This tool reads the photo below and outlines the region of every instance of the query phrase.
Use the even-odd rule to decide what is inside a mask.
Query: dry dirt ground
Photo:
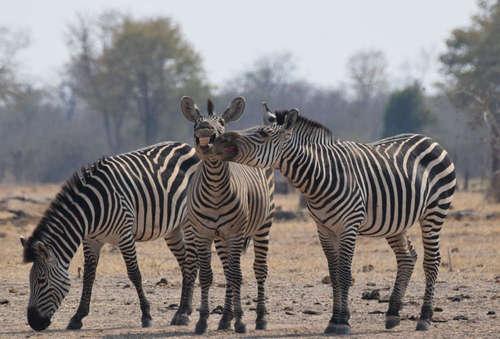
[[[443,262],[436,290],[434,323],[427,333],[414,332],[424,286],[420,232],[418,225],[412,229],[411,237],[420,256],[407,293],[400,326],[387,332],[384,328],[384,313],[388,303],[361,299],[363,292],[380,288],[381,300],[388,294],[396,272],[395,258],[384,239],[359,238],[353,265],[354,283],[350,293],[353,337],[365,338],[410,337],[500,337],[500,323],[498,316],[500,309],[500,205],[487,204],[479,193],[458,193],[454,202],[454,212],[469,209],[474,213],[449,219],[442,232],[442,250]],[[25,312],[29,294],[28,281],[29,265],[21,264],[21,247],[18,239],[19,235],[29,235],[51,198],[59,188],[55,186],[0,186],[0,337],[130,337],[191,337],[198,314],[194,312],[189,326],[173,327],[168,325],[178,301],[180,274],[175,261],[163,241],[138,244],[138,253],[146,291],[152,306],[153,328],[140,329],[140,312],[135,291],[130,286],[119,252],[109,246],[104,247],[98,270],[90,312],[81,331],[66,331],[65,327],[76,308],[82,284],[77,272],[83,265],[82,252],[78,252],[71,265],[72,288],[55,316],[49,329],[41,333],[33,332],[27,324]],[[253,329],[255,317],[253,299],[256,295],[256,287],[252,267],[253,253],[250,249],[243,259],[244,284],[242,296],[248,332],[244,337],[321,337],[330,317],[331,303],[331,287],[321,281],[327,274],[325,259],[321,251],[314,224],[307,218],[288,221],[276,221],[272,228],[269,258],[268,299],[269,321],[268,330],[258,332]],[[211,290],[211,308],[223,304],[223,277],[220,262],[214,257],[213,264],[215,272],[214,284]],[[215,331],[220,315],[214,313],[210,318],[208,335],[215,337],[237,337],[233,332]],[[278,203],[285,210],[297,210],[297,195],[277,196]],[[199,294],[198,288],[195,292],[194,306],[198,306]],[[167,285],[155,284],[162,278],[167,278]]]

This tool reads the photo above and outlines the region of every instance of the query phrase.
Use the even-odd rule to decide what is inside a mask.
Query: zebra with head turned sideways
[[[163,237],[179,263],[184,278],[180,306],[171,323],[175,325],[187,324],[191,310],[192,289],[187,289],[185,263],[186,256],[185,235],[182,223],[185,215],[186,193],[189,181],[199,161],[193,148],[186,144],[174,142],[165,142],[131,152],[105,158],[75,173],[63,186],[28,239],[21,238],[25,262],[33,263],[30,274],[30,295],[27,313],[29,326],[38,331],[47,328],[53,315],[68,292],[70,285],[68,270],[71,261],[78,247],[83,243],[84,263],[83,289],[79,306],[68,325],[68,329],[81,329],[83,317],[88,315],[92,289],[101,248],[105,242],[118,245],[124,259],[129,277],[137,290],[142,314],[142,327],[151,325],[150,305],[143,291],[141,275],[138,266],[135,245],[135,241],[147,241]]]
[[[227,132],[215,140],[214,147],[218,158],[261,168],[272,166],[278,169],[303,194],[311,215],[316,223],[321,245],[326,256],[333,289],[333,313],[325,333],[350,334],[348,299],[348,293],[351,283],[351,264],[357,235],[386,238],[397,259],[397,273],[386,316],[386,329],[399,325],[402,300],[416,261],[416,253],[407,235],[407,230],[416,222],[420,222],[424,249],[424,268],[426,283],[424,298],[417,330],[426,330],[430,325],[435,282],[440,264],[439,234],[451,202],[456,183],[454,166],[447,153],[438,143],[423,135],[407,134],[388,138],[369,144],[336,140],[328,129],[317,123],[300,116],[296,109],[271,113],[265,105],[265,125],[236,132]]]
[[[208,100],[208,116],[203,116],[190,97],[182,97],[181,108],[185,117],[194,124],[195,150],[202,161],[194,174],[188,193],[186,219],[189,226],[193,229],[194,243],[189,242],[187,246],[195,249],[188,254],[188,258],[194,263],[195,257],[189,255],[197,251],[201,292],[200,316],[195,332],[200,334],[206,332],[209,313],[209,290],[213,277],[211,266],[211,245],[213,241],[220,252],[226,281],[226,298],[222,317],[219,323],[219,329],[228,329],[234,316],[235,320],[234,328],[236,332],[245,332],[245,325],[242,321],[243,312],[241,307],[240,292],[242,278],[240,258],[249,240],[253,239],[255,254],[254,269],[258,287],[256,329],[266,329],[265,284],[267,273],[267,257],[269,233],[274,209],[273,197],[274,187],[274,169],[257,169],[237,164],[224,162],[214,158],[212,154],[212,144],[216,137],[224,132],[226,123],[237,120],[243,112],[246,101],[241,97],[235,98],[223,114],[215,114],[212,102]]]

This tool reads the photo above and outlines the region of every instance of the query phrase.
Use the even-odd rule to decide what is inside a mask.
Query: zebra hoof
[[[176,326],[181,326],[188,325],[190,321],[190,318],[188,314],[186,313],[176,313],[172,319],[171,321],[171,325]]]
[[[231,319],[229,319],[221,318],[218,325],[218,330],[228,330],[230,327],[231,323]]]
[[[427,331],[429,328],[431,324],[430,321],[430,319],[420,319],[417,323],[416,330],[419,331]]]
[[[67,326],[67,330],[80,330],[82,328],[82,324],[81,320],[71,319],[68,325]]]
[[[200,319],[197,323],[195,329],[195,334],[196,334],[200,335],[205,333],[207,329],[207,320],[205,319]]]
[[[325,329],[324,333],[326,334],[345,335],[349,335],[351,334],[351,330],[350,325],[346,324],[329,324],[327,328]]]
[[[152,318],[150,317],[143,317],[142,320],[142,326],[143,328],[147,328],[152,326]]]
[[[385,327],[387,329],[391,329],[399,325],[400,323],[400,317],[395,315],[388,315],[386,316]]]
[[[263,319],[257,319],[255,329],[258,330],[266,330],[267,328],[267,320]]]
[[[239,321],[236,321],[234,325],[235,332],[238,333],[246,333],[246,326],[243,322]]]

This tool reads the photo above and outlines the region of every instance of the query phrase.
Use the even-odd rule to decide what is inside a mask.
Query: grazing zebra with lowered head
[[[188,243],[188,259],[192,262],[196,259],[189,254],[196,252],[198,259],[201,294],[200,318],[196,326],[196,333],[200,334],[206,332],[209,313],[209,290],[213,277],[211,266],[211,245],[214,239],[220,254],[226,279],[226,295],[223,313],[219,323],[219,329],[228,329],[234,316],[235,320],[235,332],[244,333],[247,329],[242,321],[243,312],[241,306],[240,293],[242,278],[240,258],[249,240],[253,239],[255,255],[254,269],[258,287],[256,329],[266,329],[265,284],[267,276],[267,256],[269,235],[274,209],[273,197],[274,187],[274,169],[257,169],[237,164],[224,162],[214,158],[212,154],[214,139],[223,133],[226,123],[237,120],[243,112],[246,101],[241,97],[235,98],[222,115],[215,114],[213,104],[208,100],[208,116],[203,116],[190,97],[182,97],[181,108],[185,117],[194,124],[195,150],[201,161],[194,175],[188,193],[186,216],[188,225],[193,228],[194,242]]]
[[[421,226],[424,250],[423,268],[425,272],[426,284],[424,298],[417,330],[428,330],[431,321],[434,287],[440,264],[439,234],[451,202],[456,183],[454,166],[447,153],[438,143],[423,135],[406,134],[388,138],[369,144],[335,140],[328,129],[299,115],[297,110],[270,112],[265,104],[265,125],[237,132],[228,132],[217,138],[214,144],[215,152],[220,159],[263,168],[270,166],[277,168],[303,194],[312,217],[316,223],[320,241],[328,262],[333,291],[333,313],[325,333],[350,334],[348,299],[348,291],[351,284],[351,264],[357,235],[386,238],[397,259],[397,274],[386,315],[386,329],[399,325],[402,300],[416,261],[416,253],[407,235],[407,230],[418,221]]]
[[[151,325],[150,305],[143,290],[141,275],[138,266],[135,245],[135,241],[147,241],[163,237],[179,263],[184,278],[180,306],[171,323],[175,325],[187,324],[191,310],[192,289],[187,289],[185,263],[186,255],[185,238],[182,222],[185,216],[186,194],[189,181],[199,162],[193,148],[186,144],[174,142],[165,142],[131,152],[105,158],[75,173],[63,186],[28,239],[21,238],[25,262],[32,262],[30,277],[30,295],[27,314],[29,326],[38,331],[48,328],[53,315],[68,292],[70,285],[68,270],[71,260],[80,244],[83,243],[84,257],[84,267],[83,288],[80,303],[76,312],[69,322],[68,329],[81,329],[83,317],[88,315],[92,289],[101,248],[105,242],[118,245],[125,262],[129,278],[136,288],[142,313],[142,327]]]

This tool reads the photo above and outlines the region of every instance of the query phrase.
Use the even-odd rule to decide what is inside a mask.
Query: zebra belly
[[[227,239],[234,235],[244,233],[246,237],[251,231],[252,228],[247,226],[247,220],[246,216],[242,215],[236,218],[233,217],[235,216],[221,217],[218,211],[214,210],[213,213],[205,214],[203,216],[197,215],[191,215],[190,219],[197,230],[197,233],[210,238],[218,237],[222,239]]]

